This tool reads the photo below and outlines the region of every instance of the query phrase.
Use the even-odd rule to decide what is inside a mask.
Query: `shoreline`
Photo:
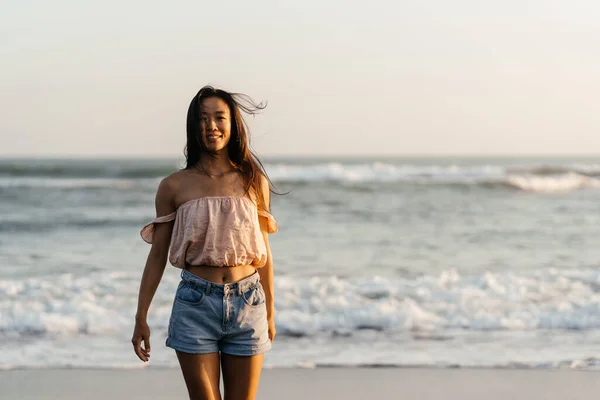
[[[464,400],[487,398],[491,400],[520,399],[537,399],[552,400],[593,398],[600,390],[600,372],[591,370],[559,369],[434,368],[374,367],[320,367],[316,368],[285,368],[263,369],[257,399],[269,400],[282,399],[291,400],[310,399],[362,399],[374,396],[394,399],[409,398],[432,400],[454,398]],[[139,369],[91,369],[64,368],[5,370],[0,372],[0,397],[4,400],[51,398],[60,399],[131,399],[142,398],[155,400],[162,399],[187,398],[187,393],[180,370],[176,368],[148,367]]]
[[[291,366],[263,366],[262,371],[293,370],[328,370],[332,369],[349,370],[376,370],[380,369],[399,370],[432,370],[436,371],[441,370],[492,371],[571,371],[600,373],[600,367],[596,366],[587,367],[575,366],[571,367],[567,366],[537,367],[524,364],[523,365],[476,366],[446,365],[448,366],[422,365],[399,365],[377,364],[343,365],[331,364],[322,364],[314,366],[305,366],[301,365]],[[174,370],[179,371],[179,366],[150,366],[137,367],[131,366],[118,367],[108,366],[45,366],[33,367],[23,366],[4,368],[0,367],[0,373],[15,371],[123,371],[142,371],[146,370],[155,371],[169,371]]]

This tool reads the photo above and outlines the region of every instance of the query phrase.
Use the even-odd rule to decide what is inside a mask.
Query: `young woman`
[[[135,352],[144,363],[150,358],[150,332],[147,322],[147,314],[152,299],[162,277],[167,260],[174,266],[182,269],[182,279],[176,292],[168,330],[167,346],[175,349],[191,399],[221,399],[219,384],[222,369],[225,399],[253,399],[257,392],[264,352],[268,351],[275,336],[274,311],[273,266],[267,234],[278,231],[278,225],[269,212],[270,184],[260,162],[250,151],[247,129],[240,110],[252,114],[265,107],[254,103],[247,97],[206,86],[201,89],[190,104],[187,119],[186,167],[163,179],[159,184],[155,200],[157,217],[141,230],[142,239],[152,244],[141,281],[135,327],[132,340]]]

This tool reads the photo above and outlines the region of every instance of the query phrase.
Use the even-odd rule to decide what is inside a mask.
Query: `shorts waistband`
[[[257,271],[248,277],[236,282],[222,284],[209,281],[193,274],[184,268],[181,273],[181,278],[188,283],[202,290],[207,294],[213,292],[222,294],[235,293],[241,294],[246,291],[257,286],[260,281],[260,276]]]

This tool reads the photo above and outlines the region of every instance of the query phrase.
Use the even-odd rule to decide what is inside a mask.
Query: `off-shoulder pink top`
[[[155,224],[174,221],[170,247],[169,260],[173,266],[184,269],[188,266],[195,265],[226,266],[251,265],[257,268],[263,267],[267,260],[267,252],[266,247],[259,224],[259,218],[265,218],[268,233],[274,233],[278,231],[278,224],[270,213],[258,209],[257,205],[250,197],[222,196],[209,196],[191,200],[180,205],[176,211],[170,214],[156,218],[142,228],[140,234],[144,241],[151,244],[153,241]]]

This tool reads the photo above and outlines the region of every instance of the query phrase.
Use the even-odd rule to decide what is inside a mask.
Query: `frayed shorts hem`
[[[237,356],[250,356],[262,354],[271,350],[271,342],[257,346],[226,346],[222,349],[215,343],[214,345],[194,346],[190,346],[169,338],[166,341],[166,346],[175,350],[178,351],[190,354],[207,354],[219,352],[230,355]]]
[[[178,351],[191,354],[208,354],[212,353],[219,352],[218,344],[213,345],[197,346],[190,346],[172,339],[168,338],[166,341],[166,346]]]
[[[221,349],[222,353],[235,356],[252,356],[262,354],[267,352],[271,350],[271,341],[263,345],[248,347],[240,348],[240,346],[228,346]]]

